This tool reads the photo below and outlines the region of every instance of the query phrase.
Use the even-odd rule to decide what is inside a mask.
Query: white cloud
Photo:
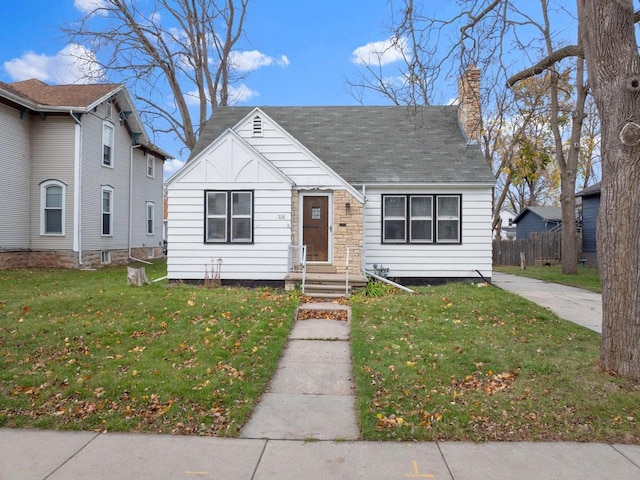
[[[369,43],[363,46],[356,48],[353,52],[352,62],[358,65],[377,65],[382,66],[390,64],[400,60],[409,55],[406,38],[389,37],[388,39]]]
[[[256,50],[250,51],[235,51],[231,53],[231,63],[239,72],[251,72],[261,67],[277,65],[275,66],[285,67],[290,64],[289,58],[282,54],[279,58],[269,56]]]
[[[183,167],[186,162],[182,160],[178,159],[169,159],[164,162],[163,173],[163,177],[165,180],[169,178],[174,174],[181,168]]]
[[[10,60],[4,63],[4,68],[14,82],[34,78],[44,81],[65,84],[93,83],[104,78],[104,73],[96,62],[96,58],[93,52],[78,44],[69,44],[63,50],[52,56],[37,54],[31,51],[24,53],[21,57]]]
[[[74,7],[83,13],[88,14],[95,13],[102,16],[106,16],[108,4],[105,0],[74,0]]]
[[[238,86],[229,86],[229,96],[231,104],[246,102],[254,98],[259,96],[258,92],[249,88],[244,83]]]

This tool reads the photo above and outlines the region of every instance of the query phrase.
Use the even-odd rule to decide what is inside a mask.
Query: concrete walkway
[[[184,436],[44,431],[12,429],[0,429],[0,480],[165,480],[198,479],[253,480],[314,480],[339,479],[388,480],[421,479],[456,480],[543,480],[636,480],[640,478],[640,446],[573,443],[492,443],[476,444],[465,442],[352,442],[246,439],[226,439]]]
[[[277,370],[267,390],[254,410],[250,419],[240,432],[241,438],[339,440],[354,440],[360,438],[356,412],[350,348],[350,321],[309,319],[296,320]],[[345,310],[350,317],[350,307],[327,303],[303,305],[305,311]]]
[[[600,294],[582,289],[543,281],[520,276],[501,273],[493,271],[492,283],[505,290],[521,296],[539,305],[549,309],[561,318],[583,326],[598,333],[602,333],[602,298]]]

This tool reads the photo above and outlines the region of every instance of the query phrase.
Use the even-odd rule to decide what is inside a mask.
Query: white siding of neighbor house
[[[153,178],[147,177],[147,154],[138,148],[135,147],[133,161],[132,225],[132,248],[145,247],[157,247],[161,245],[162,241],[163,178],[163,162],[155,156],[155,174]],[[154,235],[147,235],[147,215],[146,208],[147,202],[152,202],[154,206]]]
[[[69,115],[46,115],[44,120],[35,114],[31,121],[32,126],[31,149],[32,160],[31,179],[31,213],[30,217],[31,247],[36,250],[71,250],[73,246],[73,218],[75,139],[75,123]],[[41,235],[41,209],[40,184],[47,180],[56,180],[66,184],[65,209],[65,231],[63,236],[53,235]]]
[[[204,280],[205,270],[217,265],[217,259],[222,258],[220,278],[224,280],[283,280],[287,272],[288,246],[291,242],[291,183],[265,162],[263,158],[233,134],[227,134],[190,162],[169,181],[168,188],[168,253],[167,272],[170,280]],[[226,244],[205,243],[205,190],[252,190],[254,194],[254,242],[250,244]]]
[[[293,138],[263,115],[263,133],[259,136],[253,136],[253,116],[249,116],[244,122],[235,129],[239,135],[243,138],[300,188],[310,187],[314,188],[323,187],[344,188],[344,181],[328,168],[324,166],[316,159]]]
[[[0,249],[25,249],[30,247],[29,234],[30,219],[29,204],[30,178],[30,130],[31,120],[29,114],[20,119],[20,111],[4,105],[0,103],[0,190],[2,194],[2,202],[0,202]]]
[[[129,187],[131,144],[131,138],[125,127],[120,124],[114,111],[112,124],[114,128],[114,154],[111,168],[102,165],[102,132],[106,109],[103,102],[95,111],[82,116],[82,185],[81,214],[82,250],[106,250],[127,248],[129,239]],[[101,189],[103,185],[113,187],[113,236],[101,236]]]
[[[373,264],[382,265],[389,270],[389,277],[464,278],[482,279],[475,270],[479,270],[484,277],[491,277],[492,273],[491,202],[491,189],[487,187],[451,187],[397,188],[368,186],[366,192],[364,238],[367,269],[373,272]],[[462,194],[462,244],[428,244],[424,245],[414,244],[382,244],[381,212],[382,208],[381,199],[383,194]]]

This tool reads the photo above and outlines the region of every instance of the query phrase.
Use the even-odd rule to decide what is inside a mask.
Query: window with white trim
[[[427,194],[397,195],[382,195],[382,243],[411,244],[438,243],[461,243],[461,195],[431,195]]]
[[[102,152],[102,165],[110,167],[113,167],[114,145],[114,126],[109,122],[103,122],[103,132],[102,141],[103,145]]]
[[[109,186],[102,186],[101,191],[101,236],[113,236],[113,188]]]
[[[155,177],[155,157],[151,155],[147,155],[147,162],[146,173],[148,177],[153,178]]]
[[[153,202],[146,202],[146,219],[147,231],[147,235],[154,235],[154,213],[155,207]]]
[[[253,191],[205,191],[205,243],[253,243]]]
[[[65,207],[66,185],[62,182],[55,180],[48,180],[41,184],[40,202],[41,208],[41,222],[40,233],[43,235],[58,235],[60,236],[65,234]]]

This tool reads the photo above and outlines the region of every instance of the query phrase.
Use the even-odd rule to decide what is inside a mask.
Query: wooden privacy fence
[[[532,233],[527,239],[513,240],[508,240],[494,239],[493,244],[493,265],[510,265],[519,266],[521,263],[521,253],[523,251],[526,265],[548,265],[560,263],[562,258],[561,243],[562,232],[540,232]]]

